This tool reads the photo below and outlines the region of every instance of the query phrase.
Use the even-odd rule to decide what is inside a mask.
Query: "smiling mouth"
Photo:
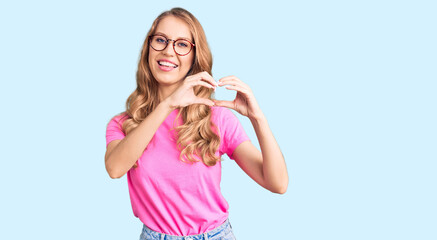
[[[158,63],[160,66],[169,67],[177,68],[179,66],[165,61],[158,61]]]

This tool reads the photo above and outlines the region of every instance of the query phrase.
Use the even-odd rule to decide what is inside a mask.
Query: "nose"
[[[162,50],[164,54],[169,55],[171,56],[175,54],[175,52],[173,48],[173,41],[175,40],[168,40],[167,42],[167,46]]]

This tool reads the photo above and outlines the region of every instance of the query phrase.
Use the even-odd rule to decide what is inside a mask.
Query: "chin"
[[[170,74],[166,73],[168,74],[157,74],[155,77],[155,78],[159,84],[167,85],[171,85],[176,83],[182,80],[184,77],[179,74]]]

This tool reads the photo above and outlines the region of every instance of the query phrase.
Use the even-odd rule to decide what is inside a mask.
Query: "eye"
[[[179,40],[178,42],[177,40],[177,46],[182,48],[186,48],[189,47],[189,43],[183,40]]]
[[[159,43],[165,43],[166,41],[167,40],[163,37],[161,36],[156,36],[155,39],[156,42]]]

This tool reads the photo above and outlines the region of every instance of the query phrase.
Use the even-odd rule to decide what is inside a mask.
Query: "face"
[[[194,57],[194,47],[187,55],[181,56],[175,53],[173,46],[173,41],[169,41],[169,43],[165,49],[161,51],[154,50],[149,43],[149,57],[148,57],[150,69],[154,77],[160,85],[171,85],[179,83],[183,80],[190,69],[192,65]],[[164,36],[168,39],[176,40],[182,38],[194,43],[189,27],[189,25],[182,20],[173,16],[167,16],[160,21],[154,34],[158,34]]]

